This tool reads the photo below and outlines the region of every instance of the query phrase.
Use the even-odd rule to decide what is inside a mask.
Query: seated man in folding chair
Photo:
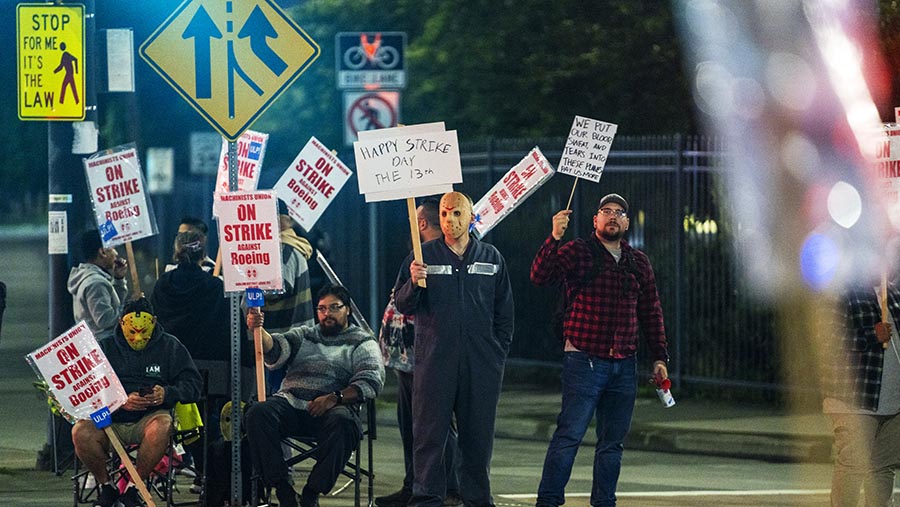
[[[358,445],[363,433],[358,413],[349,406],[377,397],[384,384],[384,370],[378,345],[373,336],[350,322],[350,295],[343,286],[324,286],[318,293],[316,309],[319,325],[294,327],[284,333],[270,334],[262,329],[262,342],[267,368],[276,369],[288,365],[280,391],[264,402],[251,405],[246,415],[246,428],[254,463],[268,486],[274,486],[280,507],[297,507],[297,496],[290,483],[281,448],[281,439],[288,436],[315,436],[319,445],[319,453],[300,497],[300,506],[309,507],[318,506],[318,496],[331,490],[349,458]],[[255,309],[246,315],[249,330],[263,327],[263,315]]]
[[[185,404],[196,402],[200,396],[202,381],[187,349],[174,337],[157,325],[151,304],[145,297],[125,303],[115,334],[98,342],[129,396],[126,403],[113,413],[113,429],[124,445],[138,445],[136,468],[140,480],[145,481],[166,452],[173,429],[172,410],[177,401]],[[80,420],[74,426],[72,434],[76,454],[101,486],[94,507],[111,507],[118,501],[125,507],[142,506],[138,492],[131,481],[121,497],[105,465],[109,455],[110,443],[104,431],[98,430],[91,420]]]

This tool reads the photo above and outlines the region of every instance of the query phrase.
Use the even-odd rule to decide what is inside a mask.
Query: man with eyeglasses
[[[383,386],[384,372],[379,347],[373,336],[350,322],[350,295],[344,287],[332,285],[323,287],[318,293],[316,311],[319,322],[316,326],[297,326],[283,333],[261,332],[266,365],[271,370],[287,365],[287,370],[280,390],[266,401],[252,405],[246,415],[247,432],[255,465],[261,473],[266,484],[275,488],[279,506],[296,507],[299,500],[288,479],[288,471],[282,456],[281,441],[286,436],[315,435],[319,444],[318,458],[310,473],[298,504],[304,507],[318,506],[318,496],[330,491],[362,436],[362,424],[352,405],[377,397]],[[247,314],[247,325],[250,330],[263,327],[263,313],[255,309]]]
[[[597,419],[597,437],[590,504],[594,506],[616,506],[615,490],[620,471],[624,440],[629,430],[636,396],[636,352],[638,336],[644,334],[653,363],[653,379],[658,383],[667,378],[668,353],[661,308],[653,270],[646,254],[632,247],[623,238],[629,226],[628,203],[621,195],[613,193],[600,198],[593,220],[594,231],[589,237],[560,244],[568,226],[571,210],[560,211],[552,218],[552,232],[537,253],[531,268],[531,281],[537,285],[563,284],[567,304],[563,322],[563,344],[562,407],[545,459],[536,505],[540,507],[555,507],[565,503],[564,490],[570,476],[576,453],[594,414]]]

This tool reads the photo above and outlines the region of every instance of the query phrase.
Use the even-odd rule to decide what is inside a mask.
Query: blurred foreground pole
[[[672,3],[688,50],[691,88],[710,133],[724,137],[727,156],[723,175],[736,236],[736,251],[745,270],[745,284],[754,296],[774,306],[778,313],[780,356],[771,360],[781,366],[782,380],[796,406],[818,404],[827,340],[834,331],[821,316],[830,313],[830,301],[847,283],[877,282],[891,229],[872,162],[874,151],[873,136],[881,123],[872,90],[879,91],[879,83],[872,79],[880,63],[874,1],[831,2],[795,0],[763,1],[685,0]]]

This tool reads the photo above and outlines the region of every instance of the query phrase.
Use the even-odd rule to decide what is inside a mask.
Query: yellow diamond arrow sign
[[[320,54],[319,46],[271,0],[186,0],[140,47],[140,55],[152,67],[219,132],[230,141],[235,141]]]

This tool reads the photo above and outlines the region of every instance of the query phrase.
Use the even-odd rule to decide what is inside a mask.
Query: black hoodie
[[[166,330],[180,340],[190,352],[193,359],[230,362],[230,317],[229,300],[225,298],[223,281],[203,270],[200,266],[192,264],[181,264],[177,268],[162,275],[157,282],[151,297],[151,301],[159,322],[163,324]],[[252,350],[244,344],[246,335],[245,326],[240,325],[241,333],[242,365],[253,366]]]
[[[202,379],[187,350],[175,337],[165,332],[162,326],[157,323],[151,338],[143,350],[135,351],[127,342],[120,327],[116,327],[114,336],[99,340],[99,344],[122,384],[126,393],[139,392],[141,387],[162,386],[165,390],[164,402],[152,410],[172,409],[176,402],[187,403],[196,402],[200,396],[202,385]],[[112,415],[115,423],[136,422],[146,415],[147,411],[131,411],[120,408]]]

